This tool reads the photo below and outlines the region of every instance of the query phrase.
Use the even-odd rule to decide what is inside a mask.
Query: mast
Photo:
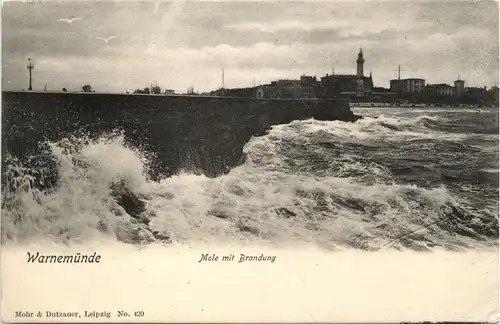
[[[254,76],[253,83],[254,95],[254,99],[256,99],[256,87],[255,78]]]
[[[224,89],[225,88],[224,79],[224,69],[222,66],[222,88]]]
[[[32,89],[32,71],[34,68],[34,64],[32,64],[31,59],[30,57],[28,60],[27,68],[29,72],[29,86],[28,90],[31,91]]]
[[[398,71],[397,69],[398,75],[398,80],[401,80],[401,71],[406,71],[401,69],[401,65],[398,65]]]

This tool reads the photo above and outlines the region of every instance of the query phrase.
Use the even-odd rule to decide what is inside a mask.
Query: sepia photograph
[[[9,322],[338,322],[469,321],[498,322],[499,181],[499,4],[494,1],[171,1],[156,0],[60,1],[4,1],[2,5],[1,166],[2,319]]]

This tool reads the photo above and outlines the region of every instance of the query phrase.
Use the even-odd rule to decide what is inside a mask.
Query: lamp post
[[[29,72],[29,86],[28,90],[31,91],[32,89],[32,71],[34,68],[34,64],[32,64],[30,57],[28,60],[27,68]]]

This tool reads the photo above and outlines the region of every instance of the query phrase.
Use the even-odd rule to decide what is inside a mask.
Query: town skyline
[[[397,79],[397,67],[401,65],[401,78],[423,78],[426,82],[451,84],[459,76],[469,86],[493,86],[498,84],[498,5],[492,2],[472,3],[398,3],[330,2],[296,3],[291,7],[285,3],[258,3],[126,2],[26,3],[28,2],[4,2],[2,65],[2,88],[6,90],[28,89],[27,61],[30,57],[35,65],[33,72],[33,90],[69,88],[75,90],[88,83],[99,92],[121,92],[147,86],[153,82],[164,88],[182,92],[191,86],[200,91],[208,91],[221,87],[221,66],[225,71],[225,87],[230,88],[252,87],[254,83],[265,84],[278,79],[295,79],[301,75],[314,75],[321,77],[327,74],[356,74],[356,53],[362,47],[365,59],[365,75],[373,74],[374,86],[388,88],[391,79]],[[70,23],[57,20],[81,18]],[[400,23],[402,16],[407,22]]]

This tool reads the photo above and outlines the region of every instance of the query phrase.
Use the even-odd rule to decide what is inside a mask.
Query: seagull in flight
[[[59,22],[65,22],[69,24],[70,24],[77,20],[78,20],[82,19],[78,17],[70,19],[62,18],[56,21]]]
[[[107,44],[110,40],[116,38],[116,36],[111,36],[107,38],[100,37],[96,37],[96,39],[99,39],[103,41]]]

